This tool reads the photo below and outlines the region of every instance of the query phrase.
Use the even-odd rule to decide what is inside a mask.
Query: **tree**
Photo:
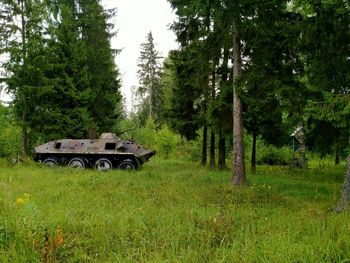
[[[242,98],[247,94],[255,95],[251,87],[262,89],[257,94],[269,91],[269,96],[276,106],[287,104],[282,98],[284,94],[299,93],[299,84],[295,77],[300,71],[297,48],[294,39],[298,37],[299,31],[295,30],[298,17],[294,12],[288,11],[287,1],[268,1],[254,2],[246,0],[234,1],[222,1],[211,0],[207,1],[170,1],[178,16],[178,20],[174,23],[172,27],[176,33],[182,49],[189,48],[202,47],[203,56],[196,56],[192,64],[197,63],[198,67],[203,66],[207,70],[195,71],[204,79],[199,99],[206,102],[212,113],[224,112],[233,114],[233,136],[234,141],[233,152],[233,182],[235,186],[246,182],[243,131],[243,115]],[[212,91],[216,94],[210,100],[208,94],[208,83],[219,82]],[[208,115],[206,119],[206,124],[218,123],[215,119],[217,115]],[[228,58],[232,58],[233,65],[230,69],[230,77],[227,72]],[[298,105],[295,99],[290,99],[287,105]],[[231,92],[226,92],[226,83],[231,83]],[[230,93],[234,99],[228,103],[221,98],[228,99]],[[253,103],[259,98],[252,96],[249,103]],[[301,112],[304,103],[300,103],[297,113]],[[230,104],[231,110],[223,109]],[[266,116],[266,120],[274,116]],[[272,45],[275,49],[270,49]]]
[[[198,130],[199,126],[198,118],[199,108],[195,103],[198,97],[198,91],[196,79],[196,71],[197,69],[196,64],[192,63],[193,59],[197,54],[195,50],[187,48],[179,51],[174,51],[170,53],[170,56],[172,63],[171,67],[174,72],[174,84],[172,88],[171,107],[168,114],[170,126],[180,134],[188,139],[194,139],[197,135],[196,131]]]
[[[22,130],[22,154],[25,155],[28,153],[28,133],[30,130],[29,118],[35,114],[29,109],[34,106],[36,97],[35,92],[42,87],[46,85],[45,80],[42,74],[45,67],[42,61],[46,41],[44,35],[46,16],[45,2],[38,0],[25,0],[13,1],[9,0],[4,3],[5,17],[2,32],[7,39],[3,41],[4,47],[2,51],[6,53],[10,58],[5,66],[11,77],[7,79],[7,84],[8,88],[15,96],[15,110],[17,118]]]
[[[350,202],[350,156],[348,156],[347,159],[346,172],[345,170],[344,180],[343,191],[342,189],[341,197],[336,208],[336,211],[339,212],[344,211],[344,210],[349,208]]]
[[[145,43],[141,44],[141,49],[138,66],[139,67],[138,74],[140,85],[137,92],[142,98],[142,106],[148,110],[148,116],[157,121],[158,121],[161,114],[161,109],[163,102],[163,93],[161,83],[161,68],[159,60],[161,57],[159,52],[155,48],[153,36],[151,32],[149,32]]]
[[[349,44],[350,40],[349,25],[350,21],[349,14],[349,6],[341,2],[323,1],[317,1],[310,4],[311,10],[305,15],[303,31],[303,50],[305,61],[306,84],[310,90],[310,95],[306,109],[306,116],[309,128],[311,131],[313,146],[322,153],[335,153],[337,160],[340,154],[348,145],[349,130],[348,129],[348,113],[344,110],[347,106],[350,90],[349,83],[350,77],[349,62],[350,50]],[[320,40],[315,43],[310,40],[316,36]],[[327,131],[329,134],[323,134],[322,131]],[[321,132],[314,132],[320,130]]]
[[[349,2],[345,1],[318,1],[303,2],[295,1],[295,8],[303,15],[302,34],[302,53],[305,60],[305,81],[310,90],[310,96],[305,110],[309,125],[317,129],[327,129],[327,134],[320,134],[327,137],[327,146],[332,144],[337,155],[340,150],[345,150],[349,145],[350,123],[350,88],[349,84],[350,76],[350,32],[349,30],[350,18]],[[349,174],[350,159],[348,157],[343,190],[341,199],[336,211],[341,211],[347,207],[350,201]],[[325,141],[322,139],[315,139],[319,142]],[[316,37],[319,41],[313,41]]]
[[[240,97],[238,94],[238,82],[242,76],[242,62],[241,45],[240,30],[239,26],[240,20],[234,20],[233,25],[233,150],[232,179],[233,185],[240,185],[246,182],[245,160],[244,151],[243,126],[243,117],[242,102]]]
[[[115,16],[115,9],[104,10],[99,0],[78,0],[79,7],[78,14],[78,25],[81,29],[82,40],[85,46],[86,51],[87,71],[89,82],[91,89],[92,102],[89,108],[91,112],[91,116],[98,130],[102,132],[112,130],[117,124],[118,119],[122,114],[122,103],[120,91],[121,83],[120,85],[119,74],[114,61],[115,56],[119,51],[111,48],[110,39],[115,35],[113,32],[114,25],[107,21]]]
[[[188,54],[193,53],[194,55],[192,58],[187,60],[190,77],[193,83],[190,85],[196,90],[192,92],[198,97],[193,98],[193,106],[197,113],[196,118],[191,121],[197,123],[198,127],[202,127],[203,132],[202,153],[201,165],[206,165],[207,161],[208,127],[211,126],[211,149],[210,154],[211,164],[214,164],[214,141],[215,137],[214,130],[209,113],[210,103],[214,101],[216,84],[214,78],[216,67],[214,60],[214,54],[220,53],[214,48],[216,40],[213,36],[214,31],[212,27],[213,19],[213,1],[197,2],[199,1],[169,1],[174,9],[175,9],[179,19],[173,23],[172,28],[176,34],[178,41],[181,45],[180,51]]]
[[[46,74],[54,76],[53,87],[52,91],[54,100],[42,110],[51,114],[45,115],[44,111],[42,115],[46,117],[45,124],[41,127],[41,131],[44,130],[53,137],[61,136],[75,138],[81,138],[86,137],[88,129],[96,125],[92,117],[93,114],[90,107],[94,100],[92,87],[89,77],[87,48],[86,44],[81,37],[81,31],[77,17],[77,12],[75,3],[62,0],[58,1],[60,13],[58,26],[52,28],[53,34],[51,38],[50,45],[53,54],[50,55],[52,66]]]
[[[79,1],[57,0],[48,1],[34,0],[20,0],[18,5],[13,1],[8,0],[7,5],[16,20],[19,16],[21,23],[10,23],[6,32],[11,32],[14,36],[8,44],[7,51],[10,55],[10,60],[6,68],[12,75],[7,82],[9,88],[15,96],[14,104],[23,130],[23,145],[27,145],[27,134],[32,142],[68,137],[77,138],[86,137],[89,129],[95,128],[99,131],[116,129],[117,119],[121,114],[121,96],[119,91],[120,85],[114,59],[115,52],[110,46],[110,25],[107,21],[109,16],[97,0],[83,0]],[[20,35],[22,39],[16,39],[15,35]]]
[[[257,16],[251,18],[245,21],[244,26],[246,28],[244,33],[245,39],[244,55],[246,59],[246,63],[244,73],[242,80],[245,84],[241,94],[243,102],[244,120],[245,127],[252,136],[253,141],[252,146],[251,169],[254,174],[256,167],[256,140],[259,135],[267,142],[279,146],[283,144],[284,135],[289,133],[284,129],[284,125],[282,115],[288,113],[289,118],[293,114],[300,118],[296,121],[302,120],[302,110],[307,100],[301,100],[298,98],[307,96],[295,96],[296,93],[305,94],[306,88],[300,84],[299,78],[303,73],[303,65],[300,59],[300,49],[296,41],[300,35],[300,31],[299,24],[301,20],[300,15],[286,9],[282,2],[278,5],[268,8],[267,4],[256,7]],[[298,104],[299,108],[294,107]]]

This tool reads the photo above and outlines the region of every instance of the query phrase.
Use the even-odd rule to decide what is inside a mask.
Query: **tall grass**
[[[249,186],[233,189],[230,183],[230,171],[206,170],[195,163],[172,160],[154,159],[137,172],[114,171],[103,173],[90,170],[76,170],[65,168],[49,169],[33,165],[0,168],[0,262],[343,262],[350,259],[350,213],[335,214],[332,210],[338,199],[342,185],[344,165],[300,170],[290,170],[284,167],[259,166],[256,175],[249,177]]]

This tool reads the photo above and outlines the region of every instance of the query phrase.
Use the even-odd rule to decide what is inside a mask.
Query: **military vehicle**
[[[154,151],[146,149],[131,140],[123,140],[114,134],[112,133],[104,133],[97,139],[63,139],[49,142],[35,147],[35,161],[41,161],[44,165],[51,166],[66,165],[77,168],[93,167],[101,171],[116,168],[124,170],[133,170],[138,168],[156,153]]]

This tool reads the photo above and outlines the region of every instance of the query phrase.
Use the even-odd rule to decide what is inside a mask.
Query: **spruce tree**
[[[118,50],[112,49],[110,41],[115,34],[113,31],[114,24],[109,23],[109,19],[113,18],[115,14],[115,10],[104,10],[99,0],[78,0],[78,24],[81,29],[82,40],[86,49],[87,69],[89,85],[91,89],[92,102],[89,108],[89,110],[98,130],[102,132],[116,128],[118,124],[118,120],[122,115],[122,101],[120,91],[121,84],[119,78],[119,74],[114,60]]]
[[[152,32],[149,32],[146,39],[146,42],[141,44],[141,49],[140,56],[138,62],[138,76],[140,85],[137,91],[141,98],[141,104],[143,108],[149,110],[147,115],[153,119],[157,122],[161,114],[161,108],[163,104],[163,92],[161,82],[161,66],[159,61],[161,58],[160,53],[156,50],[153,37]]]
[[[57,6],[59,10],[57,20],[51,22],[49,30],[50,34],[48,60],[49,65],[45,73],[51,80],[52,87],[47,93],[42,94],[42,98],[46,98],[45,102],[38,108],[40,121],[37,122],[41,124],[39,128],[42,137],[46,133],[49,140],[62,137],[75,138],[81,138],[86,137],[89,127],[94,125],[89,107],[92,100],[88,74],[86,44],[80,39],[81,31],[77,19],[77,15],[76,6],[74,2],[59,0]]]
[[[341,150],[348,154],[350,140],[350,88],[349,84],[350,76],[350,33],[349,29],[350,19],[349,15],[350,11],[348,1],[325,1],[317,0],[303,2],[295,1],[295,7],[303,17],[301,45],[301,52],[305,61],[305,82],[310,90],[310,94],[305,111],[309,126],[314,131],[313,138],[319,148],[324,148],[323,150],[333,150],[338,157]],[[340,201],[336,210],[340,212],[350,206],[350,189],[349,185],[350,179],[350,158],[348,155],[342,195]]]
[[[313,143],[313,147],[324,153],[333,153],[337,156],[348,147],[349,133],[349,110],[347,110],[350,99],[350,88],[349,84],[350,76],[350,40],[349,23],[350,25],[349,7],[346,3],[329,1],[318,1],[310,3],[311,10],[304,15],[303,28],[302,49],[301,51],[305,59],[305,73],[306,85],[309,87],[310,93],[306,110],[306,116],[308,120],[308,124],[312,137],[310,141]],[[318,41],[312,41],[317,37]],[[328,134],[321,132],[326,130]]]
[[[172,69],[174,73],[174,83],[171,94],[171,107],[168,114],[170,126],[182,136],[188,139],[192,139],[196,138],[198,130],[201,124],[198,118],[200,110],[201,104],[198,99],[199,95],[197,78],[196,73],[197,69],[197,64],[192,58],[198,56],[197,50],[190,48],[184,48],[178,51],[172,51],[170,55],[172,62]]]
[[[19,123],[22,129],[22,155],[28,154],[28,133],[31,132],[31,118],[36,114],[34,110],[37,102],[37,94],[42,88],[47,86],[47,81],[43,74],[45,68],[44,57],[46,46],[46,40],[44,36],[47,18],[47,12],[45,3],[41,1],[30,0],[10,1],[5,2],[5,10],[8,16],[2,31],[7,38],[4,43],[3,50],[10,58],[5,66],[7,71],[11,76],[7,81],[7,85],[10,92],[14,94],[15,98],[14,103],[16,115]]]

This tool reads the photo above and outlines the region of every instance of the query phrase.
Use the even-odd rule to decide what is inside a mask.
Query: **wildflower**
[[[16,200],[16,204],[20,206],[25,204],[26,200],[24,198],[20,197],[19,196]]]
[[[57,228],[55,234],[54,240],[54,244],[56,248],[61,247],[63,244],[64,240],[61,228]]]
[[[20,197],[16,198],[16,204],[20,206],[25,205],[29,200],[30,195],[28,193],[24,193],[22,197]]]

